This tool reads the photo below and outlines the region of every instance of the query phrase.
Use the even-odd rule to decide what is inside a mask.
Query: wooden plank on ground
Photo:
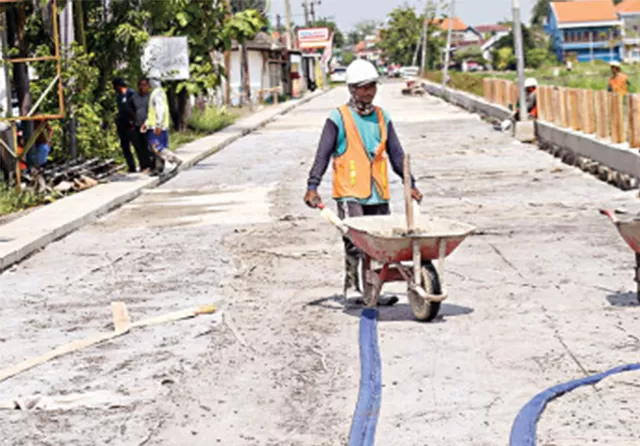
[[[113,332],[101,334],[97,334],[84,339],[60,346],[53,350],[45,354],[32,358],[26,360],[18,364],[11,366],[0,371],[0,382],[18,374],[56,358],[115,338],[129,332],[131,328],[136,328],[154,325],[191,318],[203,314],[210,314],[215,312],[215,306],[211,305],[207,305],[191,309],[178,311],[160,316],[142,320],[134,323],[123,325],[124,319],[128,320],[128,316],[124,304],[116,303],[116,305],[112,305],[112,311],[117,310],[118,314],[113,314],[114,322],[118,321],[116,325],[120,327],[121,331],[114,330]]]

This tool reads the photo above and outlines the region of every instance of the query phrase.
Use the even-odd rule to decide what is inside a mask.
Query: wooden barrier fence
[[[631,148],[640,148],[640,95],[632,94],[624,96],[616,93],[542,85],[538,87],[537,96],[538,119],[558,126],[587,134],[592,134],[601,139],[606,139],[615,144],[628,143]],[[518,88],[516,83],[509,80],[485,78],[483,82],[484,100],[507,108],[511,105],[514,111],[518,100]]]

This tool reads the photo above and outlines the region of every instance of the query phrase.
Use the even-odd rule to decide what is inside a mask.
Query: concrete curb
[[[635,188],[640,178],[640,153],[629,148],[628,144],[614,144],[598,139],[593,135],[558,127],[550,123],[539,121],[535,122],[537,142],[540,148],[562,159],[565,163],[576,166],[597,176],[602,180],[612,184],[624,190]],[[444,89],[439,85],[425,80],[422,85],[425,90],[433,96],[439,97],[453,104],[471,112],[500,120],[508,119],[511,113],[508,109],[485,101],[484,99],[468,93],[450,89]]]
[[[263,127],[296,108],[307,103],[329,91],[329,89],[315,92],[302,99],[282,104],[272,109],[262,111],[242,119],[221,131],[181,147],[176,152],[184,161],[180,168],[159,178],[128,175],[68,197],[34,211],[22,217],[0,226],[0,272],[21,261],[50,243],[66,236],[78,229],[141,195],[144,190],[154,188],[174,177],[181,172],[190,168],[241,138]]]

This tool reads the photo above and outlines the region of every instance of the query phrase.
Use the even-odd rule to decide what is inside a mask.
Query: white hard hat
[[[379,78],[379,74],[376,68],[371,62],[361,59],[357,59],[349,65],[346,71],[346,83],[350,85],[363,85],[369,83],[378,82]]]
[[[615,67],[619,67],[617,68],[621,67],[621,64],[617,61],[612,61],[611,63],[610,61],[610,66]]]
[[[538,85],[537,80],[534,78],[528,78],[525,80],[524,87],[526,88],[530,88],[539,86]]]

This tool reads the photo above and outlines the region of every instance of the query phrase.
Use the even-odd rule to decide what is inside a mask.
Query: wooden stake
[[[546,104],[545,91],[546,87],[540,86],[537,91],[537,97],[538,119],[544,122],[546,119]]]
[[[622,97],[619,93],[609,93],[611,112],[611,117],[610,121],[611,125],[611,139],[614,144],[619,144],[625,141],[624,112]]]
[[[517,83],[511,81],[510,86],[510,104],[512,104],[514,110],[516,110],[516,105],[518,101],[518,87]]]
[[[610,134],[610,126],[608,125],[609,119],[608,95],[606,91],[597,91],[596,94],[596,118],[597,136],[602,139],[607,139]]]
[[[571,89],[568,91],[569,97],[570,123],[571,129],[578,131],[581,129],[580,121],[580,117],[578,95],[578,89]]]
[[[591,134],[596,133],[596,126],[594,104],[594,98],[592,90],[584,90],[585,122],[583,129],[584,133]]]
[[[631,93],[628,97],[628,116],[629,138],[629,144],[631,148],[636,148],[640,147],[640,120],[638,114],[640,111],[638,105],[639,96]]]

